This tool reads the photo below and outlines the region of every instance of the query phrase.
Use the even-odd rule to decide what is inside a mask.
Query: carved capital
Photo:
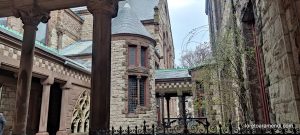
[[[61,86],[61,89],[64,90],[68,90],[72,89],[72,83],[69,81],[67,82]]]
[[[49,77],[43,80],[41,80],[41,84],[44,85],[52,85],[54,82],[54,78],[51,76],[49,76]]]
[[[22,21],[22,22],[24,25],[28,25],[37,26],[40,22],[45,23],[47,23],[50,18],[49,11],[45,11],[41,9],[38,7],[34,7],[32,8],[20,9],[16,10],[15,15],[18,19],[20,17]]]
[[[118,0],[87,0],[87,5],[88,11],[92,13],[92,14],[97,13],[101,13],[111,15],[113,17],[115,17],[117,15],[118,7]]]
[[[65,29],[61,28],[62,27],[58,27],[56,28],[57,32],[57,35],[61,36],[61,35],[65,34]]]

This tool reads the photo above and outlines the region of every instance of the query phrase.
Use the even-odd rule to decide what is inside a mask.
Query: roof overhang
[[[156,40],[153,39],[153,38],[142,35],[129,33],[119,33],[117,34],[112,34],[112,37],[123,36],[131,36],[136,37],[143,38],[150,41],[152,43],[153,43],[154,46],[156,46],[156,42],[157,44]]]
[[[167,79],[169,80],[156,80],[155,83],[155,91],[157,96],[158,96],[162,94],[165,96],[174,97],[182,95],[187,96],[192,96],[193,90],[192,92],[193,84],[191,80],[192,79],[171,79],[173,80]]]

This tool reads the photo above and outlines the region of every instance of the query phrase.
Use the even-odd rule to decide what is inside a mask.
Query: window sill
[[[126,118],[138,118],[138,114],[132,113],[128,113],[127,115],[126,113]]]
[[[139,114],[146,114],[148,110],[149,112],[150,108],[146,106],[138,106],[135,111],[134,113],[130,113],[123,111],[123,114],[127,115],[124,117],[129,118],[139,118]]]
[[[128,72],[138,73],[142,73],[147,74],[149,73],[149,68],[145,67],[139,67],[133,66],[129,66],[128,68]]]

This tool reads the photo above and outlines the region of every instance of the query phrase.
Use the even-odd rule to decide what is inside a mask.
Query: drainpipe
[[[254,31],[254,41],[256,57],[256,63],[258,71],[258,77],[260,86],[261,102],[263,107],[263,111],[262,111],[265,125],[270,123],[269,110],[267,100],[265,88],[264,85],[265,87],[264,77],[263,79],[264,72],[262,66],[261,58],[260,53],[261,53],[260,50],[259,46],[256,40],[256,30],[254,26],[254,24],[252,27]],[[260,25],[258,29],[262,32],[262,21],[260,20],[259,23]],[[262,43],[263,38],[262,33],[260,33],[259,35],[260,37],[260,41],[262,45],[263,41]],[[261,11],[258,18],[259,19],[262,19],[261,15]]]

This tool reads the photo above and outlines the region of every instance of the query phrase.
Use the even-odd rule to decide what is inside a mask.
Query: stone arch
[[[89,122],[90,104],[90,92],[88,91],[84,91],[80,96],[77,101],[74,107],[72,116],[71,131],[73,133],[87,133],[89,130]]]

